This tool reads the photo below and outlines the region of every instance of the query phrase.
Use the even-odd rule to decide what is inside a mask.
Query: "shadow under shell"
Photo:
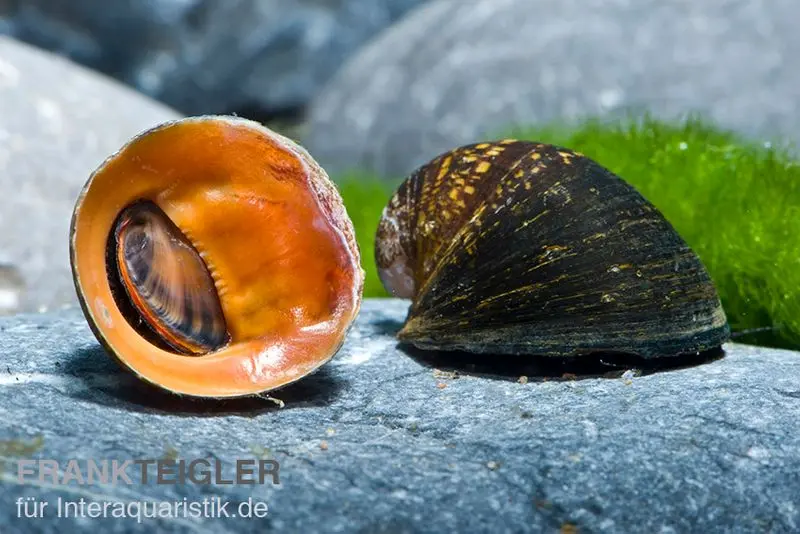
[[[61,368],[65,374],[81,381],[85,387],[70,395],[74,398],[85,400],[105,407],[145,413],[161,413],[177,416],[194,416],[213,417],[233,415],[252,417],[279,409],[285,410],[311,406],[328,407],[338,396],[345,385],[341,378],[334,376],[326,366],[302,380],[288,385],[267,395],[256,395],[231,399],[208,399],[186,396],[168,392],[137,379],[114,363],[101,346],[77,350]]]
[[[596,378],[619,379],[627,370],[634,370],[637,376],[682,369],[707,364],[725,357],[725,351],[720,347],[700,352],[662,357],[642,357],[633,354],[602,352],[577,356],[541,356],[533,355],[523,356],[503,354],[479,354],[462,351],[433,351],[420,349],[409,344],[402,343],[398,346],[403,352],[422,365],[442,371],[493,379],[517,381],[522,377],[529,381],[568,380]]]

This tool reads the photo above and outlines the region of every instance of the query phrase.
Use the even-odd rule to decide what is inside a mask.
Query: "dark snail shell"
[[[564,356],[598,352],[634,353],[644,357],[667,356],[716,348],[729,338],[729,328],[717,292],[703,264],[658,210],[626,182],[587,157],[564,148],[529,142],[507,140],[466,146],[444,154],[418,169],[399,187],[382,215],[376,238],[376,260],[382,282],[389,292],[413,301],[399,338],[422,348],[479,352]]]
[[[300,146],[256,123],[231,117],[195,117],[167,123],[141,134],[104,162],[88,181],[75,206],[70,237],[70,256],[78,298],[93,331],[112,356],[143,380],[175,393],[201,397],[237,397],[265,392],[300,379],[328,361],[338,349],[360,306],[364,278],[353,230],[340,196],[326,174]]]

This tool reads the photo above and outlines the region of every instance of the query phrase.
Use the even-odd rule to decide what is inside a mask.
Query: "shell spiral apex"
[[[505,140],[466,146],[450,151],[421,167],[402,183],[385,209],[378,228],[375,246],[376,262],[382,282],[390,293],[413,301],[399,338],[421,348],[496,353],[565,356],[597,352],[633,353],[645,357],[670,356],[718,347],[731,335],[716,289],[700,260],[655,207],[642,197],[631,185],[587,157],[567,149],[539,143]]]
[[[77,293],[86,318],[100,342],[123,365],[145,381],[172,392],[199,397],[238,397],[269,391],[299,379],[317,369],[336,353],[359,309],[364,277],[353,229],[338,192],[325,173],[301,147],[257,123],[232,117],[201,116],[165,123],[134,138],[94,172],[76,201],[70,235],[70,259]]]

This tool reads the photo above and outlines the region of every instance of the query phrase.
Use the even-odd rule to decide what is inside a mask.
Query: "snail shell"
[[[139,135],[101,165],[89,179],[77,201],[71,225],[70,256],[76,290],[85,315],[97,338],[117,360],[144,380],[172,392],[201,397],[238,397],[271,390],[299,379],[318,368],[336,353],[359,309],[364,278],[353,230],[339,195],[325,173],[300,146],[254,122],[236,118],[206,116],[169,122]]]
[[[418,169],[400,186],[385,209],[376,236],[376,260],[382,282],[391,294],[413,300],[399,338],[421,348],[478,352],[564,356],[607,351],[655,357],[700,351],[718,346],[729,338],[729,327],[714,286],[703,264],[662,215],[630,185],[586,156],[563,148],[528,142],[505,140],[466,146],[444,154]]]

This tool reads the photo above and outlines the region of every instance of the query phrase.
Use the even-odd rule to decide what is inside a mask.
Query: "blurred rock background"
[[[112,0],[0,0],[0,31],[17,39],[66,56],[79,63],[111,76],[186,114],[217,113],[237,113],[264,120],[296,116],[347,57],[368,39],[425,0]]]
[[[645,114],[672,121],[693,113],[721,126],[755,138],[798,141],[800,137],[800,35],[794,27],[800,18],[800,3],[795,0],[560,0],[437,0],[420,7],[359,51],[312,102],[306,146],[330,172],[365,168],[382,175],[402,176],[441,152],[476,139],[503,135],[511,125],[566,124],[590,117],[615,118]]]
[[[298,138],[333,176],[353,170],[396,179],[446,149],[482,138],[502,135],[510,126],[577,121],[589,116],[616,117],[647,112],[662,118],[679,118],[691,113],[757,139],[794,143],[800,138],[800,35],[794,27],[800,12],[795,0],[546,0],[0,0],[0,188],[0,313],[35,310],[75,303],[67,258],[68,219],[77,194],[93,169],[130,137],[148,127],[181,114],[234,113],[258,120]]]
[[[128,88],[62,58],[0,36],[0,230],[0,314],[42,310],[76,302],[68,255],[68,233],[72,209],[80,191],[92,171],[106,158],[116,151],[133,135],[156,124],[180,116],[175,112]]]

